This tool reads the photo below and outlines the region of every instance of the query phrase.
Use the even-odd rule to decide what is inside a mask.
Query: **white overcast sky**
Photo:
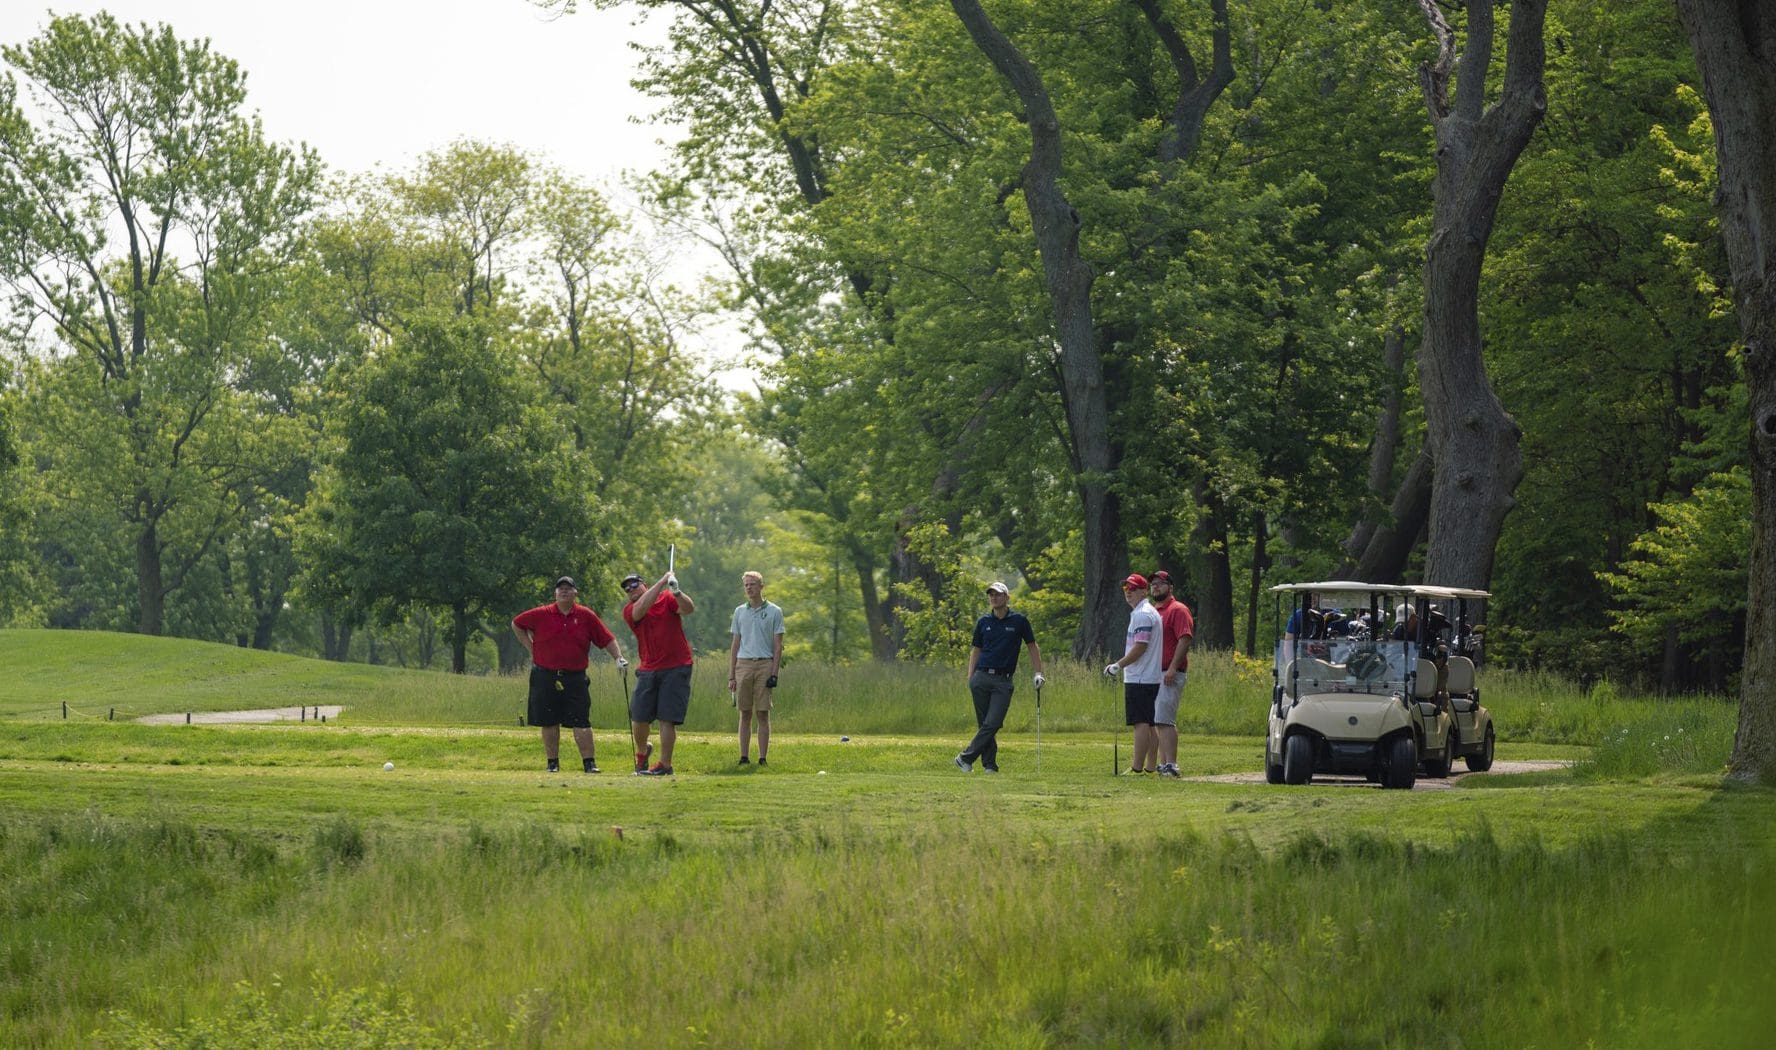
[[[580,176],[609,184],[622,169],[646,170],[662,160],[661,138],[673,139],[675,130],[645,122],[655,105],[629,86],[638,56],[627,44],[643,34],[658,41],[664,31],[657,21],[638,28],[633,9],[558,17],[522,0],[114,0],[67,0],[45,5],[26,0],[0,0],[0,41],[14,45],[36,35],[54,13],[83,14],[106,10],[123,22],[168,23],[181,38],[209,38],[217,51],[236,60],[247,73],[248,105],[260,113],[271,138],[307,142],[337,171],[408,167],[418,155],[462,136],[513,144]]]
[[[0,43],[19,44],[38,34],[54,14],[90,14],[104,9],[124,23],[167,23],[183,38],[206,38],[247,73],[248,108],[258,112],[271,139],[310,144],[333,171],[404,170],[422,154],[462,137],[510,144],[624,199],[618,177],[660,166],[678,130],[649,120],[657,105],[630,86],[639,58],[631,41],[663,42],[665,23],[658,17],[638,26],[635,8],[557,16],[523,0],[68,0],[46,5],[27,0],[0,0]],[[753,375],[737,363],[738,332],[730,324],[713,323],[697,341],[724,387],[750,387]],[[695,247],[675,242],[683,253],[671,273],[682,284],[718,265]]]

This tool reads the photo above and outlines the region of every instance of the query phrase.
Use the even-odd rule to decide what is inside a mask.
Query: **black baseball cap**
[[[558,588],[564,585],[573,588],[577,590],[577,585],[571,576],[564,575],[559,577],[555,582],[555,586]]]
[[[638,574],[632,573],[623,578],[620,585],[622,590],[627,591],[632,584],[644,583],[643,577]]]

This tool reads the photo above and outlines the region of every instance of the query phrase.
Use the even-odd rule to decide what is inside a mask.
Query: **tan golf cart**
[[[1492,765],[1495,739],[1490,713],[1481,705],[1474,660],[1484,628],[1472,622],[1488,592],[1471,589],[1329,581],[1276,586],[1278,635],[1265,755],[1266,778],[1271,784],[1306,784],[1316,775],[1360,775],[1387,788],[1411,788],[1420,772],[1431,778],[1447,777],[1459,757],[1471,771],[1484,771]]]

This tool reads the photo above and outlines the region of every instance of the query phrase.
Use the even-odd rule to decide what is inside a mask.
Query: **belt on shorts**
[[[977,668],[980,672],[991,676],[1005,677],[1009,677],[1015,672],[1008,669]]]
[[[568,675],[581,674],[585,673],[586,669],[563,670],[548,668],[533,664],[533,668],[558,677]]]

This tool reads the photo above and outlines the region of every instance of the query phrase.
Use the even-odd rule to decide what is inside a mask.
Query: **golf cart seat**
[[[1475,668],[1472,660],[1466,657],[1457,656],[1448,658],[1448,669],[1447,684],[1452,700],[1452,706],[1456,712],[1466,713],[1479,705],[1474,697],[1475,687]]]
[[[1417,660],[1417,667],[1414,685],[1414,698],[1420,700],[1430,700],[1435,697],[1438,677],[1438,671],[1436,665],[1431,661],[1422,657]]]

